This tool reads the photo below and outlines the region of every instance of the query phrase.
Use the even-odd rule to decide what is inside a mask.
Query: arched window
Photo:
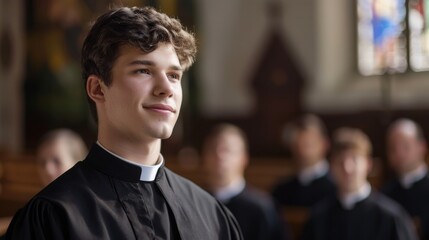
[[[429,70],[429,0],[357,0],[357,13],[358,23],[357,27],[358,37],[358,67],[361,74],[366,75],[375,75],[387,73],[398,73],[408,71],[425,71]]]

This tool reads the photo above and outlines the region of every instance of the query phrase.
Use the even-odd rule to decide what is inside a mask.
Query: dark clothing
[[[415,232],[412,226],[411,220],[405,210],[396,203],[380,193],[372,192],[367,198],[359,202],[350,210],[344,209],[337,198],[333,198],[327,199],[316,205],[312,210],[310,218],[303,231],[303,240],[416,240]]]
[[[385,185],[382,189],[382,192],[396,201],[405,208],[413,219],[417,222],[419,231],[420,231],[421,239],[425,240],[429,240],[429,177],[425,176],[424,178],[416,182],[409,188],[404,188],[398,180],[393,180]]]
[[[301,184],[297,176],[287,179],[282,181],[274,187],[272,194],[273,198],[278,205],[283,206],[306,207],[311,207],[325,198],[331,196],[335,196],[336,188],[329,174],[323,176],[314,180],[310,184],[306,185]]]
[[[245,240],[278,240],[283,239],[282,225],[273,203],[269,197],[258,191],[247,186],[242,192],[225,203],[227,207],[233,214],[236,218],[241,228]]]
[[[133,165],[121,160],[110,154],[95,144],[86,159],[80,162],[40,192],[22,209],[15,215],[6,235],[6,239],[146,239],[176,239],[189,240],[214,239],[218,240],[231,239],[242,239],[238,225],[230,212],[207,193],[189,181],[175,174],[163,166],[159,170],[154,182],[140,182],[141,169],[137,166]]]

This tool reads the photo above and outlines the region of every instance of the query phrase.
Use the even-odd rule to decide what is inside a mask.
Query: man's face
[[[247,156],[244,144],[241,138],[234,134],[228,133],[224,133],[213,139],[209,143],[206,147],[203,154],[205,166],[206,170],[214,177],[235,177],[238,175],[242,175],[247,161]]]
[[[292,150],[294,157],[298,160],[300,165],[307,166],[312,165],[316,161],[323,159],[327,149],[327,143],[324,137],[317,128],[311,127],[304,130],[297,131],[293,141],[291,150]]]
[[[420,140],[413,134],[398,129],[394,130],[389,134],[387,148],[388,146],[388,156],[389,162],[392,168],[399,174],[403,174],[407,172],[412,170],[420,164],[424,157],[426,151],[425,144]]]
[[[111,73],[112,79],[111,85],[107,87],[102,84],[102,89],[105,99],[104,104],[104,111],[105,119],[100,119],[108,129],[107,130],[116,137],[126,139],[129,141],[136,141],[168,138],[171,134],[178,117],[182,101],[182,91],[181,82],[182,72],[180,63],[172,44],[160,44],[157,49],[149,53],[145,53],[138,49],[130,46],[122,46],[119,52],[119,56],[114,63]]]
[[[367,176],[369,172],[370,168],[370,161],[367,156],[364,155],[355,150],[344,150],[333,155],[331,163],[331,170],[336,183],[341,192],[353,192],[358,190],[367,180]]]
[[[72,156],[68,147],[64,141],[58,140],[53,142],[42,145],[38,150],[37,154],[37,158],[39,169],[39,173],[44,184],[47,185],[58,177],[74,165],[75,161]]]

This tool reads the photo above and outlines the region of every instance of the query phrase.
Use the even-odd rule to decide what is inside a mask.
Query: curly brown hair
[[[83,44],[81,60],[82,72],[82,76],[86,84],[88,77],[93,74],[99,77],[108,86],[112,83],[111,70],[115,61],[118,56],[119,48],[124,45],[129,45],[140,49],[144,52],[149,53],[155,50],[160,43],[168,43],[173,45],[181,65],[185,71],[193,64],[197,50],[195,38],[192,32],[185,29],[177,19],[171,18],[165,14],[161,13],[150,7],[139,8],[137,7],[121,7],[119,8],[110,10],[99,17],[90,30]],[[95,103],[88,97],[91,112],[96,121],[98,121]]]

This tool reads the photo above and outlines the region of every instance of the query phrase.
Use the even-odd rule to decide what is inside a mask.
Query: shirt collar
[[[400,178],[399,180],[401,185],[406,189],[410,188],[413,184],[424,178],[427,174],[428,173],[428,169],[426,165],[424,164],[421,165],[421,166],[416,169],[412,171],[407,173],[401,177]]]
[[[329,165],[327,161],[325,160],[321,160],[323,161],[320,161],[314,165],[304,169],[299,172],[298,177],[299,182],[303,185],[308,185],[313,181],[326,175],[329,171]]]
[[[356,204],[357,203],[365,199],[370,195],[371,191],[371,187],[369,183],[368,182],[362,186],[357,192],[351,193],[348,194],[342,197],[339,198],[340,202],[344,209],[350,210],[353,209]]]
[[[235,181],[233,182],[227,186],[217,190],[217,191],[214,192],[214,195],[216,199],[224,203],[228,202],[231,199],[241,193],[244,189],[246,184],[244,178],[241,178],[237,181]]]
[[[97,146],[98,146],[105,151],[111,155],[118,159],[134,166],[139,167],[140,172],[139,176],[139,180],[141,181],[150,182],[155,180],[157,174],[159,169],[164,163],[164,159],[160,153],[157,163],[155,165],[151,166],[137,163],[124,158],[110,151],[106,148],[98,141],[97,142]]]

